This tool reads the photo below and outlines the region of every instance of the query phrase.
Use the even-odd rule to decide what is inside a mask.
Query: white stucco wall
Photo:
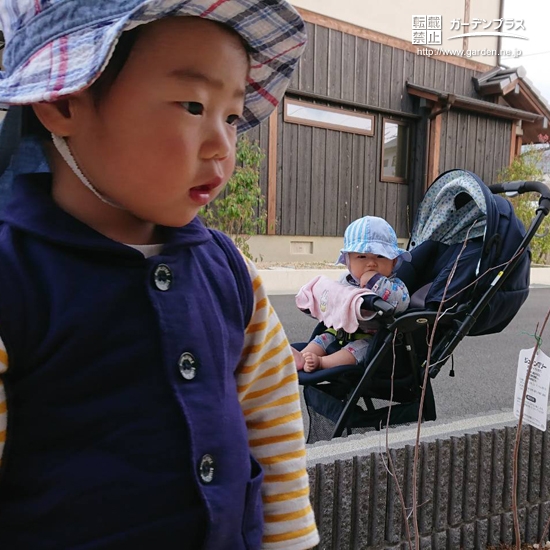
[[[451,39],[452,36],[469,31],[467,26],[462,28],[466,30],[451,30],[453,20],[464,21],[465,0],[453,0],[444,3],[439,0],[393,0],[385,2],[374,0],[291,0],[292,4],[298,7],[375,31],[399,38],[412,43],[412,15],[442,15],[442,44],[433,47],[442,49],[463,50],[463,38]],[[474,32],[480,32],[483,26],[499,17],[499,0],[470,0],[470,24],[476,18],[488,22],[477,27]],[[468,50],[497,50],[497,37],[475,37],[468,40]],[[470,59],[491,65],[496,65],[497,55],[485,54],[483,55],[471,55]],[[494,30],[495,24],[486,31]]]

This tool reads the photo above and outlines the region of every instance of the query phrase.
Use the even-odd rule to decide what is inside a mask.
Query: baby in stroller
[[[395,273],[403,261],[410,261],[411,257],[410,253],[399,248],[395,232],[388,222],[381,218],[372,216],[366,216],[351,223],[347,228],[344,235],[344,244],[336,264],[345,264],[349,272],[341,277],[339,283],[357,288],[363,288],[380,297],[395,308],[395,313],[400,313],[408,307],[410,300],[407,288]],[[295,361],[298,369],[307,372],[343,365],[354,365],[363,361],[366,356],[369,344],[378,327],[376,321],[361,321],[358,330],[351,334],[346,333],[337,326],[330,327],[325,331],[315,337],[301,352],[295,351]],[[298,304],[301,292],[307,292],[308,285],[304,285],[297,297]],[[338,351],[331,351],[339,344]]]

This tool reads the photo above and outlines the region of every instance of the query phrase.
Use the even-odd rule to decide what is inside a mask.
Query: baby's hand
[[[360,287],[363,289],[373,276],[377,274],[377,272],[373,270],[369,270],[362,274],[360,281]]]

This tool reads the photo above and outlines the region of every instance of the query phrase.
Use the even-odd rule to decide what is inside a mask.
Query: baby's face
[[[396,259],[389,259],[380,255],[377,255],[369,253],[359,253],[349,252],[349,268],[352,275],[358,280],[360,280],[363,274],[370,271],[373,271],[386,277],[390,276],[396,263]]]
[[[236,123],[243,112],[246,81],[249,69],[249,58],[238,36],[213,22],[193,17],[171,17],[146,25],[140,33],[125,65],[99,106],[85,105],[77,135],[71,136],[69,142],[82,169],[99,191],[123,207],[120,216],[130,214],[139,220],[167,226],[182,226],[188,224],[197,214],[200,208],[214,199],[223,189],[235,167]]]

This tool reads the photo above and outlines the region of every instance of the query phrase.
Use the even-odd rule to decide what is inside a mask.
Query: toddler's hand
[[[377,274],[377,272],[373,270],[369,270],[362,274],[360,281],[360,287],[363,289],[373,276]]]

